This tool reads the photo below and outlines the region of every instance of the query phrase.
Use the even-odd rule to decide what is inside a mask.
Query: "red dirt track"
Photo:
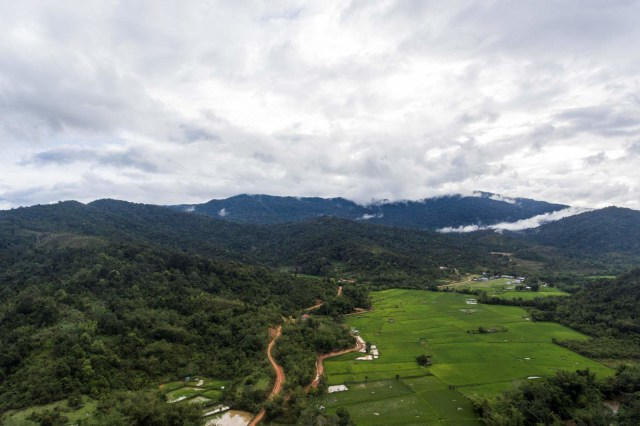
[[[279,326],[275,329],[271,329],[270,333],[272,337],[268,346],[267,355],[272,366],[276,373],[276,380],[268,399],[272,399],[281,392],[285,379],[284,369],[276,362],[272,355],[272,351],[277,339],[279,338],[281,334],[282,326]],[[267,411],[263,408],[252,420],[249,424],[249,426],[254,426],[261,422]]]
[[[279,326],[275,329],[270,329],[271,340],[268,346],[267,355],[270,362],[276,373],[276,380],[268,399],[272,399],[281,392],[285,379],[284,369],[278,364],[272,355],[272,350],[275,345],[276,341],[281,335],[282,326]],[[355,351],[360,350],[362,345],[358,344],[353,348],[319,356],[316,361],[316,377],[312,383],[305,389],[307,393],[311,387],[316,388],[323,373],[323,360],[327,358]],[[263,408],[251,421],[248,426],[254,426],[262,421],[266,414],[266,410]],[[305,311],[310,311],[318,308],[322,306],[324,302],[318,301],[318,303],[311,307],[305,309]],[[338,286],[337,296],[342,296],[342,286]]]
[[[316,376],[312,383],[304,390],[307,392],[312,388],[317,388],[320,382],[320,379],[324,372],[323,362],[325,359],[341,355],[352,352],[361,350],[365,346],[358,342],[355,346],[351,348],[322,355],[318,356],[316,360]]]

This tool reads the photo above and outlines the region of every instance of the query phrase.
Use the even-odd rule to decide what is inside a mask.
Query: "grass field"
[[[520,291],[515,290],[516,284],[513,279],[505,278],[499,278],[483,282],[479,281],[473,281],[474,276],[469,276],[463,280],[443,285],[442,287],[458,291],[463,290],[468,290],[472,291],[479,290],[485,291],[488,295],[508,299],[522,298],[528,300],[538,297],[559,296],[567,296],[570,294],[557,288],[543,286],[537,291],[532,291],[528,290]]]
[[[209,378],[201,378],[202,382],[199,387],[200,379],[188,382],[180,381],[165,383],[153,389],[158,389],[166,395],[168,401],[174,401],[179,400],[177,404],[189,403],[189,402],[201,404],[205,410],[209,406],[217,404],[222,400],[223,392],[221,386],[228,386],[228,381],[217,380]],[[26,426],[37,425],[37,423],[28,420],[27,417],[34,412],[42,412],[46,410],[52,411],[56,409],[60,410],[63,415],[68,418],[67,425],[77,424],[79,420],[84,419],[93,415],[97,406],[97,401],[83,395],[83,407],[75,410],[69,408],[66,399],[45,405],[27,408],[27,409],[7,413],[4,419],[0,419],[0,423],[4,425],[17,426]]]
[[[33,412],[52,411],[56,409],[60,410],[61,414],[69,419],[68,424],[75,424],[89,416],[96,410],[97,403],[98,402],[88,397],[82,397],[84,406],[76,410],[69,408],[67,404],[67,400],[64,400],[36,407],[32,407],[22,410],[8,413],[2,424],[6,426],[25,426],[38,425],[38,424],[27,419]]]
[[[324,362],[329,385],[346,383],[350,387],[349,391],[327,395],[325,402],[328,410],[334,410],[340,406],[346,406],[357,424],[412,424],[475,424],[467,409],[465,395],[493,396],[531,377],[548,376],[559,370],[572,370],[588,368],[600,376],[612,374],[612,370],[594,361],[590,360],[552,343],[551,339],[582,339],[584,335],[554,323],[534,323],[526,319],[526,311],[518,307],[466,304],[467,296],[456,293],[393,289],[373,293],[374,312],[349,317],[348,323],[359,331],[364,340],[378,346],[381,357],[372,361],[356,361],[357,354],[348,354]],[[414,359],[421,354],[432,355],[433,366],[420,367]],[[507,329],[508,331],[482,334],[477,333],[479,327],[489,330]],[[376,390],[378,386],[386,387],[384,393]]]
[[[229,385],[228,381],[217,380],[209,378],[198,378],[193,379],[189,382],[180,381],[172,382],[160,385],[160,389],[164,392],[169,402],[175,401],[177,403],[191,402],[198,403],[207,406],[217,403],[222,399],[223,393],[222,388]]]

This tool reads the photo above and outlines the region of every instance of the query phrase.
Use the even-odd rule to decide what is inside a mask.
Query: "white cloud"
[[[13,206],[71,198],[84,201],[107,196],[160,204],[191,203],[243,193],[290,195],[343,196],[363,203],[373,199],[415,199],[451,193],[471,193],[474,189],[583,206],[623,205],[640,209],[640,170],[637,166],[640,131],[640,53],[630,48],[640,36],[639,2],[602,3],[597,1],[535,2],[491,1],[445,2],[329,0],[320,2],[294,0],[184,3],[164,1],[86,3],[27,0],[0,3],[0,160],[0,206]]]
[[[439,229],[438,232],[445,233],[465,233],[486,230],[493,230],[498,232],[507,231],[518,231],[535,228],[547,223],[552,222],[571,216],[589,211],[591,209],[576,207],[569,207],[569,208],[534,216],[530,218],[524,219],[514,222],[504,222],[492,225],[484,226],[474,224],[465,226],[455,227],[447,227]]]
[[[378,213],[374,214],[364,214],[356,220],[369,220],[375,218],[382,218],[384,215],[381,213]]]

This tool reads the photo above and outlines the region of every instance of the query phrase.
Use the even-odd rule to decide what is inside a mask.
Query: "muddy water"
[[[247,426],[250,422],[254,415],[248,412],[233,410],[226,411],[227,412],[213,416],[208,419],[205,426]]]

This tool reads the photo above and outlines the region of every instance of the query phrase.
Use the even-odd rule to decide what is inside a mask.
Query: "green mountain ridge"
[[[324,216],[363,221],[392,226],[435,230],[444,227],[455,227],[475,224],[488,225],[504,222],[512,222],[563,209],[569,206],[522,198],[506,198],[492,193],[476,192],[474,196],[451,195],[419,200],[409,200],[393,202],[383,200],[364,205],[342,198],[294,197],[281,197],[261,194],[255,195],[244,194],[221,200],[214,200],[201,204],[169,206],[177,210],[201,214],[241,223],[270,224],[298,222]]]

